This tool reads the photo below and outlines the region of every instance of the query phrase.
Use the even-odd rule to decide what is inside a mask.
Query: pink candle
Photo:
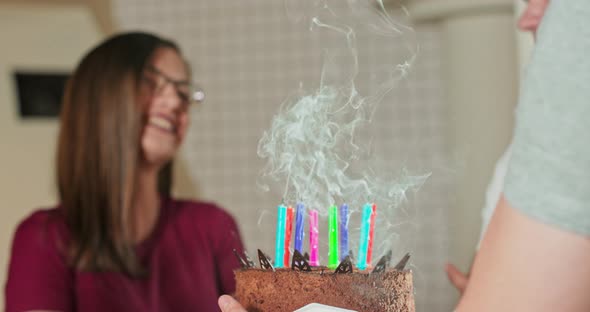
[[[294,213],[293,209],[290,205],[287,210],[286,221],[285,234],[284,255],[284,267],[288,268],[289,266],[290,268],[290,244],[292,228],[293,213]]]
[[[369,238],[368,242],[367,259],[367,265],[371,266],[372,250],[373,250],[374,234],[376,215],[376,204],[372,204],[372,208],[370,222]]]
[[[319,252],[318,248],[319,240],[318,235],[319,237],[319,233],[318,210],[311,210],[310,217],[310,259],[309,264],[312,266],[319,266]]]

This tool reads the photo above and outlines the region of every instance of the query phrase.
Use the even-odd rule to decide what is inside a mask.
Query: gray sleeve
[[[551,1],[538,33],[538,41],[522,87],[517,112],[517,121],[513,145],[513,152],[506,178],[504,193],[506,198],[514,208],[542,222],[573,232],[590,236],[590,0],[558,0]]]

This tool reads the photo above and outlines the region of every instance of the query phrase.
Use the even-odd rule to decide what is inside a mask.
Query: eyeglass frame
[[[146,65],[145,70],[157,76],[156,80],[147,77],[145,73],[142,73],[142,79],[146,80],[152,84],[153,91],[155,95],[161,94],[162,91],[169,83],[174,87],[178,97],[186,104],[199,104],[203,102],[205,97],[204,91],[197,85],[186,80],[177,80],[170,77],[152,65]],[[187,87],[188,89],[185,93],[180,87]]]

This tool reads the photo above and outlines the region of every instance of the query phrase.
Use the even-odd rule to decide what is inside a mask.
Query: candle
[[[298,251],[302,254],[303,254],[302,246],[303,248],[304,230],[304,224],[305,208],[303,204],[302,203],[298,203],[296,207],[296,223],[295,236],[294,245],[295,243],[294,249]]]
[[[372,253],[373,249],[374,235],[375,224],[376,218],[376,204],[372,204],[371,209],[371,213],[370,226],[368,242],[367,255],[367,265],[371,266]]]
[[[328,264],[328,268],[334,269],[338,266],[339,262],[339,258],[338,253],[339,249],[338,234],[338,208],[336,205],[332,205],[329,209],[329,241]]]
[[[318,210],[311,210],[310,215],[310,259],[309,264],[312,266],[319,266],[318,233],[319,235]]]
[[[290,258],[290,246],[292,227],[293,213],[293,209],[290,205],[287,209],[286,214],[285,238],[284,249],[284,266],[289,268],[290,264],[289,262]]]
[[[367,262],[368,242],[370,229],[371,217],[372,209],[370,204],[366,204],[363,206],[363,210],[361,224],[361,228],[359,246],[359,250],[357,262],[357,267],[361,270],[365,270],[367,266]]]
[[[348,232],[349,212],[349,208],[347,204],[342,204],[340,208],[339,219],[339,223],[340,249],[339,251],[340,261],[343,261],[345,257],[349,255]]]
[[[278,206],[278,211],[276,233],[275,256],[275,261],[274,268],[283,268],[284,256],[285,234],[286,216],[286,212],[287,208],[282,204]]]

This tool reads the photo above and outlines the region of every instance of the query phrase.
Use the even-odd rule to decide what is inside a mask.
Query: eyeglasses
[[[150,86],[155,94],[160,94],[166,86],[167,84],[171,84],[175,89],[179,98],[180,98],[183,103],[188,104],[199,103],[203,102],[205,95],[202,89],[198,86],[187,81],[174,80],[153,66],[147,66],[142,78],[151,85]]]

